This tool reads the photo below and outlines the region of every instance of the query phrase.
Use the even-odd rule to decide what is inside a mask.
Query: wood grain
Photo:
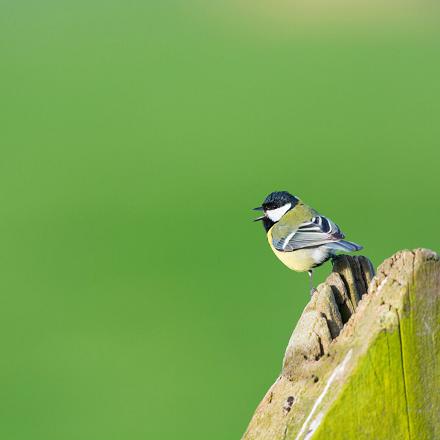
[[[424,248],[413,251],[401,251],[384,261],[375,276],[371,262],[365,257],[339,256],[334,263],[334,270],[324,283],[320,285],[301,315],[287,346],[281,373],[258,406],[244,436],[243,440],[314,439],[440,439],[440,426],[438,422],[440,411],[440,260],[437,254]]]

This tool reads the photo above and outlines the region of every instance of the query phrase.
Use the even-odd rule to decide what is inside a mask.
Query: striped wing
[[[297,229],[288,233],[281,237],[273,238],[273,246],[279,251],[288,252],[304,248],[312,247],[340,240],[344,238],[344,235],[336,224],[326,217],[320,215],[316,215],[309,221],[300,224]]]

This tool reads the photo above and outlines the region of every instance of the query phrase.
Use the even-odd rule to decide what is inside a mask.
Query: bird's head
[[[285,191],[277,191],[269,194],[265,199],[261,206],[254,208],[254,210],[263,211],[265,214],[253,220],[258,221],[262,220],[267,231],[275,223],[279,221],[283,216],[287,212],[295,206],[299,201],[296,197]]]

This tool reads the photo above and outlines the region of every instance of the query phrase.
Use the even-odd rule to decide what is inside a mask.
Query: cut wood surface
[[[375,276],[371,262],[365,257],[338,256],[334,263],[333,271],[324,283],[320,285],[303,312],[288,343],[280,375],[259,404],[244,436],[243,440],[360,439],[440,439],[440,261],[437,253],[424,249],[400,251],[382,263]]]

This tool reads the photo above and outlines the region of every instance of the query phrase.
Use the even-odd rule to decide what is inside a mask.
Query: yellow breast
[[[267,234],[268,241],[271,248],[279,260],[290,269],[299,272],[304,272],[309,270],[316,266],[326,259],[327,259],[329,254],[328,250],[324,247],[300,249],[289,252],[281,252],[274,248],[272,241],[272,235],[270,229]]]

